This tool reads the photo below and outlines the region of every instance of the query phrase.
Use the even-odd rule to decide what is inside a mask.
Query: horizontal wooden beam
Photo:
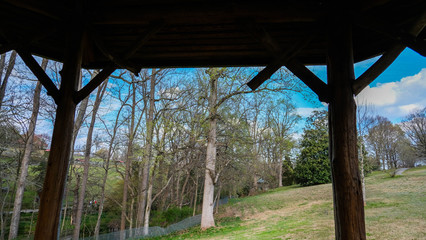
[[[278,20],[282,22],[291,22],[295,21],[304,22],[312,22],[323,16],[325,7],[318,2],[306,0],[300,0],[298,1],[276,1],[272,4],[265,4],[262,2],[249,1],[242,4],[232,1],[219,1],[214,4],[204,1],[200,1],[184,3],[171,3],[165,4],[155,3],[147,4],[135,2],[132,6],[125,6],[118,8],[114,5],[103,4],[97,7],[102,15],[98,14],[93,19],[93,24],[145,24],[155,19],[162,19],[166,22],[176,24],[197,20],[194,24],[204,22],[233,21],[236,19],[246,17],[256,17],[268,20]]]
[[[33,73],[38,79],[45,88],[47,90],[47,94],[51,96],[52,96],[56,103],[59,99],[59,91],[51,79],[41,67],[31,54],[29,52],[22,50],[17,50],[17,51],[19,55],[26,65]]]
[[[34,1],[12,0],[3,0],[6,2],[11,5],[15,7],[24,9],[53,19],[58,20],[62,20],[64,12],[65,13],[67,13],[70,17],[72,14],[69,10],[64,8],[59,8],[61,9],[54,7],[58,4],[47,4],[42,1]]]
[[[296,59],[292,59],[285,64],[285,67],[290,70],[290,71],[307,85],[312,91],[318,95],[320,101],[323,102],[329,103],[330,102],[329,95],[329,88],[327,84],[320,79],[313,73],[304,65]]]
[[[397,44],[387,51],[368,69],[352,83],[352,89],[355,95],[358,95],[361,91],[378,77],[382,73],[389,67],[405,48],[403,45]]]
[[[111,64],[111,65],[105,68],[100,72],[87,84],[81,89],[77,92],[75,93],[74,98],[74,102],[77,104],[85,98],[95,89],[106,79],[117,69],[115,65]]]

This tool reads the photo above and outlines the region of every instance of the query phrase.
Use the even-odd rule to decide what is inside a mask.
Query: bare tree
[[[75,222],[75,226],[73,234],[73,239],[78,240],[79,238],[81,220],[83,209],[87,182],[89,175],[90,160],[92,144],[92,138],[98,110],[107,87],[108,82],[106,79],[98,88],[98,89],[92,111],[92,115],[91,120],[89,127],[87,136],[84,162],[84,167],[82,179],[80,187],[80,191],[78,199],[78,204],[76,217]]]
[[[101,186],[101,197],[99,203],[98,215],[96,224],[94,232],[95,239],[98,239],[101,225],[101,219],[103,212],[105,200],[105,192],[106,184],[108,176],[110,163],[116,145],[115,142],[117,134],[119,128],[123,123],[123,121],[120,121],[120,116],[122,111],[124,107],[124,104],[121,104],[115,116],[114,124],[111,132],[105,121],[101,119],[109,136],[110,137],[108,145],[107,154],[106,154],[103,167],[104,167],[104,174]],[[129,95],[127,97],[123,102],[127,102]]]
[[[247,74],[244,69],[238,68],[231,69],[221,68],[210,68],[205,70],[204,78],[208,79],[208,115],[207,119],[209,128],[207,138],[207,146],[206,165],[204,187],[201,226],[202,229],[206,229],[215,226],[213,214],[214,196],[214,186],[219,178],[219,172],[216,172],[216,166],[217,128],[218,110],[221,105],[230,99],[237,96],[245,94],[267,91],[273,92],[300,91],[300,87],[284,74],[277,74],[279,78],[271,78],[271,80],[263,84],[263,86],[254,91],[245,89],[245,84],[250,76],[252,74]],[[218,84],[219,78],[227,84],[227,90],[223,90],[219,91]]]
[[[365,163],[364,152],[365,140],[367,137],[368,131],[374,122],[372,115],[371,117],[372,111],[372,106],[366,103],[357,103],[357,125],[358,141],[359,141],[358,145],[359,151],[358,155],[359,159],[360,173],[363,196],[364,205],[366,205],[366,199],[365,178],[365,168],[364,170]]]
[[[424,109],[420,109],[408,115],[403,122],[402,126],[413,145],[419,158],[426,158],[426,107],[422,108]]]
[[[25,147],[23,155],[21,162],[20,172],[17,185],[14,204],[11,221],[9,233],[9,239],[15,239],[18,233],[20,216],[24,191],[28,174],[28,169],[32,151],[33,147],[33,143],[35,130],[39,111],[40,105],[40,98],[42,86],[40,82],[38,81],[35,88],[33,98],[33,107],[29,125],[27,133],[25,135]],[[47,67],[48,61],[47,59],[43,59],[41,66],[44,71]]]
[[[5,94],[8,81],[14,67],[16,61],[16,57],[17,53],[14,51],[12,51],[9,57],[9,61],[6,67],[6,64],[5,66],[6,58],[6,53],[0,55],[0,108],[1,110],[2,106]],[[2,80],[3,71],[5,75],[4,76]]]

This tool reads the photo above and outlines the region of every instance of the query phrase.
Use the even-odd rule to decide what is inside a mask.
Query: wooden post
[[[330,156],[332,172],[335,224],[335,240],[366,239],[364,215],[364,209],[361,182],[358,163],[356,121],[356,105],[354,99],[354,94],[351,85],[355,79],[354,75],[353,62],[352,35],[351,24],[343,18],[334,18],[329,22],[328,29],[328,47],[327,66],[328,82],[330,94],[329,101]]]
[[[34,239],[58,239],[59,234],[58,230],[61,211],[63,194],[66,181],[67,175],[74,122],[74,117],[76,105],[73,99],[75,93],[77,89],[82,59],[82,35],[80,29],[70,29],[67,41],[67,49],[65,49],[65,58],[61,75],[61,86],[59,90],[59,95],[57,103],[56,117],[54,127],[50,154],[48,160],[48,165],[40,201],[40,205]]]

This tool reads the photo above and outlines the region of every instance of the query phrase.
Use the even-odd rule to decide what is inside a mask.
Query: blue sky
[[[357,96],[357,101],[361,103],[366,103],[373,106],[374,114],[380,115],[389,118],[392,122],[397,123],[401,121],[407,114],[416,109],[421,108],[426,106],[426,58],[407,48],[401,54],[388,69],[384,72],[372,83]],[[303,116],[308,116],[311,111],[317,108],[326,108],[318,101],[310,103],[297,98],[296,102],[299,113]],[[355,64],[355,70],[356,78],[360,75],[378,59],[378,57]],[[314,73],[324,81],[326,81],[326,66],[316,66],[310,68]]]

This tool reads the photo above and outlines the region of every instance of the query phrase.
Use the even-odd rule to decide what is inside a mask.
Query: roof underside
[[[0,47],[24,48],[33,54],[63,62],[67,31],[71,29],[69,20],[78,17],[87,30],[83,63],[84,68],[104,68],[113,58],[120,67],[130,68],[232,66],[266,66],[278,55],[268,47],[269,41],[277,43],[282,51],[290,49],[298,43],[305,41],[305,46],[295,53],[295,57],[306,65],[326,64],[326,22],[332,7],[325,1],[308,0],[254,1],[197,1],[193,0],[173,1],[158,0],[144,1],[127,0],[113,1],[87,1],[82,8],[84,13],[79,13],[60,1],[8,0],[0,2]],[[370,58],[381,54],[395,44],[395,40],[389,34],[389,28],[395,32],[408,31],[411,25],[421,17],[426,8],[424,0],[380,0],[378,1],[361,1],[352,17],[354,24],[353,34],[354,58],[356,62]],[[426,35],[424,29],[421,35]],[[139,48],[133,47],[140,44]]]

